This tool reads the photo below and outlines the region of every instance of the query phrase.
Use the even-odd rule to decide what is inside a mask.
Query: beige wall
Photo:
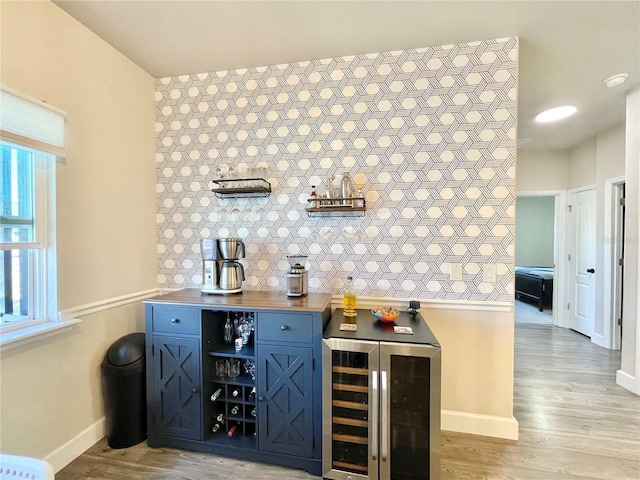
[[[154,79],[50,2],[1,2],[0,28],[2,84],[29,96],[44,100],[67,112],[67,165],[57,165],[58,310],[67,309],[156,288]],[[2,376],[0,432],[3,452],[41,457],[47,456],[102,419],[99,365],[107,347],[123,334],[144,329],[141,305],[134,304],[88,316],[70,331],[2,352],[0,370]]]
[[[611,265],[605,265],[605,249],[611,249],[611,237],[609,232],[605,232],[605,181],[625,176],[625,125],[621,124],[604,132],[599,133],[596,137],[596,169],[595,173],[596,179],[596,247],[597,251],[595,271],[600,273],[596,275],[595,291],[604,293],[596,295],[595,308],[594,335],[592,339],[595,343],[604,344],[605,331],[611,328],[611,322],[616,320],[611,318],[610,312],[604,312],[605,295],[609,295],[610,291],[605,291],[605,273],[607,269],[611,269]],[[603,312],[602,316],[597,312]]]
[[[569,182],[566,188],[571,189],[596,184],[597,150],[597,142],[596,137],[594,137],[572,148],[568,151],[569,161]]]
[[[518,193],[523,192],[527,192],[551,190],[565,190],[569,184],[570,166],[568,152],[565,150],[519,149],[517,157],[516,178],[516,190]]]
[[[513,312],[507,312],[429,308],[420,311],[442,346],[442,409],[451,411],[508,418],[513,418],[513,381],[514,329]],[[482,432],[488,436],[491,432]]]
[[[617,382],[640,396],[640,327],[638,323],[640,318],[640,303],[637,299],[640,295],[640,283],[638,279],[638,272],[640,268],[640,244],[639,240],[640,208],[639,188],[640,184],[640,142],[638,134],[640,127],[640,88],[636,87],[627,97],[627,118],[625,162],[626,168],[626,212],[624,290],[623,331],[621,359],[621,368],[619,372]]]

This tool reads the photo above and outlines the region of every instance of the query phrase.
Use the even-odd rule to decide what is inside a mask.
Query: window
[[[61,321],[57,319],[55,235],[55,181],[56,161],[65,157],[64,129],[65,125],[65,113],[43,102],[8,90],[2,86],[0,90],[0,150],[1,156],[0,189],[0,345],[4,348],[9,345],[18,345],[32,339],[66,330],[70,325],[79,321]]]
[[[47,315],[47,248],[49,244],[47,225],[47,211],[48,169],[47,164],[55,164],[52,155],[0,141],[2,157],[2,169],[0,173],[1,196],[0,201],[0,236],[1,252],[0,261],[0,310],[1,320],[0,327],[3,331],[18,326],[24,326],[46,321]]]

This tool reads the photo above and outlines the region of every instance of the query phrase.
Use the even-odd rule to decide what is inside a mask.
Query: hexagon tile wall
[[[469,43],[166,78],[157,81],[157,167],[159,284],[168,288],[199,286],[201,280],[199,238],[241,236],[247,245],[245,289],[286,290],[287,254],[309,254],[310,291],[340,292],[345,276],[352,274],[361,295],[425,299],[510,301],[513,297],[514,225],[518,39],[509,38]],[[368,210],[363,218],[309,218],[305,210],[312,185],[323,186],[328,177],[348,171],[363,186]],[[218,198],[211,191],[217,167],[239,170],[258,164],[267,166],[273,193],[267,198],[231,200]],[[497,282],[483,283],[483,264],[496,264]],[[450,263],[463,264],[463,281],[450,281]]]

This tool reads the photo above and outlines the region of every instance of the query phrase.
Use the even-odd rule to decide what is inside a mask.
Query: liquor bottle
[[[218,388],[211,396],[211,401],[214,402],[222,395],[222,388]]]
[[[212,428],[212,433],[216,433],[222,429],[222,425],[219,423],[215,423]]]
[[[234,388],[231,393],[231,396],[235,398],[236,397],[238,397],[241,393],[241,389],[239,388]]]
[[[357,207],[364,207],[364,195],[362,191],[363,185],[358,183],[357,188],[356,199],[354,202],[354,206]]]
[[[227,433],[228,437],[233,437],[234,435],[237,431],[238,427],[237,425],[232,425],[234,426],[231,426]]]
[[[234,405],[231,410],[231,414],[234,415],[238,415],[240,411],[241,408],[240,405]]]
[[[255,387],[253,387],[248,396],[248,401],[255,401],[256,391]]]
[[[348,275],[343,297],[344,316],[353,317],[357,315],[356,308],[356,292],[352,277]]]
[[[348,172],[345,172],[342,177],[340,184],[341,193],[341,197],[343,197],[342,203],[345,205],[353,205],[353,200],[348,200],[349,198],[354,196],[356,192],[355,184],[354,184],[353,180]]]
[[[316,208],[318,206],[316,189],[315,185],[312,185],[311,188],[311,206],[312,208]]]

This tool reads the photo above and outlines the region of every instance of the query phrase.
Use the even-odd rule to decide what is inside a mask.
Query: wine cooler
[[[440,376],[441,352],[438,344],[409,343],[405,335],[402,342],[361,340],[353,338],[324,338],[323,346],[323,478],[346,480],[367,479],[425,479],[436,480],[440,478]],[[387,337],[394,339],[393,333],[375,330],[371,335],[360,335],[366,338]],[[337,335],[356,337],[357,333],[338,332],[334,330]]]

